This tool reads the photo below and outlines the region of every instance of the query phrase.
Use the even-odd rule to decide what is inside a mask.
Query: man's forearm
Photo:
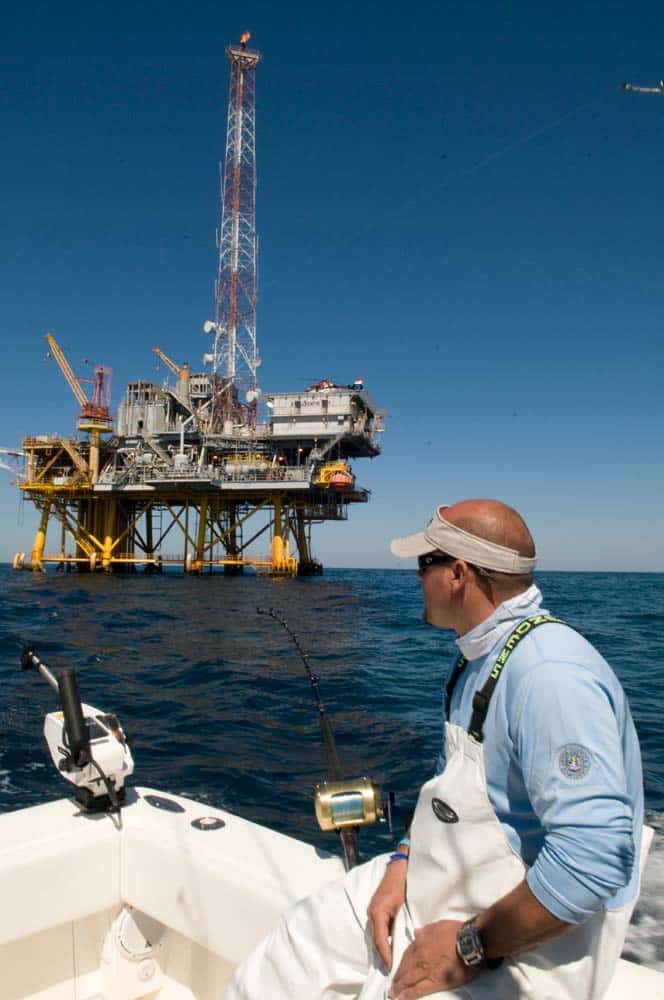
[[[545,942],[561,935],[575,925],[565,922],[556,917],[539,902],[525,881],[525,880],[485,911],[478,915],[475,926],[482,939],[486,956],[490,958],[505,957],[532,949]]]

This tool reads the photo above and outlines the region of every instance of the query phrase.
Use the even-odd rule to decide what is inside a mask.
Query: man
[[[643,805],[641,766],[637,737],[623,690],[607,663],[584,638],[541,608],[541,594],[531,578],[536,561],[533,539],[518,512],[495,500],[470,500],[439,508],[424,532],[391,543],[396,556],[418,558],[426,622],[436,627],[454,629],[461,655],[447,684],[445,750],[435,776],[422,787],[410,832],[390,857],[376,858],[292,908],[269,937],[239,969],[227,993],[227,999],[328,1000],[345,997],[415,1000],[421,996],[542,1000],[598,1000],[612,978],[637,892]]]

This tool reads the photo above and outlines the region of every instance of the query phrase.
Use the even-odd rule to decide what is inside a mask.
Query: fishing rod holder
[[[75,670],[62,669],[56,677],[28,644],[24,644],[21,654],[21,666],[23,670],[36,669],[59,695],[60,710],[46,713],[43,732],[53,763],[63,778],[73,785],[75,799],[86,812],[118,812],[125,798],[125,780],[133,773],[134,763],[124,731],[115,715],[103,712],[81,700]]]

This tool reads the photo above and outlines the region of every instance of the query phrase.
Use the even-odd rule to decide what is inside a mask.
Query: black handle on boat
[[[311,668],[308,655],[302,648],[297,636],[292,630],[284,618],[272,608],[268,609],[257,607],[257,614],[268,615],[281,625],[290,636],[296,647],[304,665],[313,689],[319,715],[319,722],[324,745],[331,779],[335,781],[341,780],[343,776],[333,733],[329,721],[326,716],[318,685],[318,678]],[[338,831],[343,847],[346,860],[346,868],[350,869],[357,865],[359,860],[358,841],[358,827],[346,827]]]
[[[89,737],[83,714],[75,670],[71,669],[65,669],[58,676],[58,687],[61,705],[63,712],[69,752],[76,766],[82,767],[91,762],[91,754]]]

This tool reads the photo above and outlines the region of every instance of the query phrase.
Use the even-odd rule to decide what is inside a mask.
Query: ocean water
[[[0,813],[61,797],[68,787],[53,769],[41,733],[44,713],[55,706],[55,694],[37,673],[19,670],[20,642],[27,638],[50,668],[76,667],[83,698],[101,709],[115,712],[132,737],[136,769],[133,781],[208,802],[331,850],[337,850],[336,835],[319,832],[313,813],[313,785],[327,775],[313,691],[290,637],[270,617],[257,615],[256,606],[272,607],[285,617],[310,655],[346,774],[367,775],[396,794],[397,818],[413,805],[419,784],[430,775],[441,741],[441,691],[455,648],[452,635],[422,625],[419,583],[413,571],[329,570],[321,579],[281,580],[254,577],[114,576],[34,575],[0,567]],[[647,817],[657,832],[626,948],[626,956],[664,970],[664,728],[661,724],[661,680],[664,670],[664,574],[542,573],[538,577],[547,608],[581,630],[609,660],[628,693],[643,750]],[[389,848],[395,839],[383,824],[363,832],[360,845],[365,856]]]

